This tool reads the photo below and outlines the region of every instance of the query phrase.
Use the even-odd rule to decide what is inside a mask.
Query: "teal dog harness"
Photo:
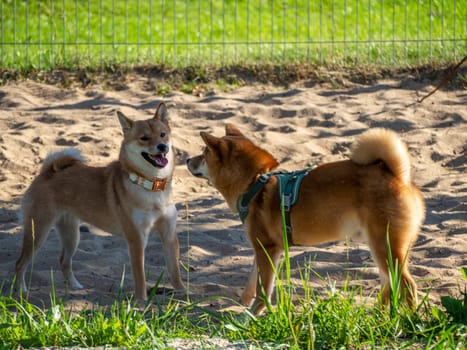
[[[304,177],[317,166],[312,166],[308,168],[291,172],[278,171],[261,174],[258,179],[247,192],[238,198],[237,207],[242,223],[244,223],[248,214],[248,204],[270,179],[271,177],[276,176],[278,183],[278,193],[281,200],[281,205],[280,210],[284,207],[285,219],[285,228],[289,245],[293,245],[292,234],[292,230],[290,216],[291,207],[297,202],[299,194],[299,190]]]

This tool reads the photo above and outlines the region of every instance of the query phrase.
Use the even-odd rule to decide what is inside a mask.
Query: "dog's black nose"
[[[163,153],[168,153],[169,149],[169,147],[165,144],[158,144],[157,147],[158,150]]]

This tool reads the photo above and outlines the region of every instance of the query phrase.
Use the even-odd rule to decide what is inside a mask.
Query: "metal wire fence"
[[[131,65],[148,64],[165,64],[171,66],[198,65],[221,65],[270,62],[275,63],[300,62],[347,65],[371,64],[397,66],[457,61],[467,53],[467,0],[256,0],[52,0],[32,1],[0,0],[0,63],[2,68],[31,69],[47,69],[57,67],[96,67],[115,63]]]

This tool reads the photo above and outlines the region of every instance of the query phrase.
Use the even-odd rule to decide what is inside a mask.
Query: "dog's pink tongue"
[[[165,167],[168,163],[168,159],[164,156],[166,155],[161,154],[157,154],[157,155],[152,156],[152,158],[159,167]]]

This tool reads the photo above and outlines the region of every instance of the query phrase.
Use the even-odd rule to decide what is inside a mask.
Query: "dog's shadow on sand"
[[[466,222],[467,214],[467,189],[464,189],[464,192],[458,192],[457,195],[453,194],[452,196],[440,195],[434,197],[426,198],[426,214],[425,225],[436,225],[437,228],[442,229],[446,229],[445,225],[452,220],[457,220]],[[465,234],[467,231],[465,227],[460,227],[449,230],[448,235]]]

